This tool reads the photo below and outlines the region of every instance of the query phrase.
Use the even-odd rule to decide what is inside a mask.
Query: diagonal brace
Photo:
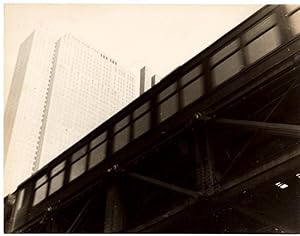
[[[95,197],[93,197],[89,199],[81,210],[80,212],[72,224],[69,228],[66,233],[71,233],[75,230],[81,219],[85,213],[86,213],[88,208],[90,204],[94,198]]]
[[[160,187],[173,191],[183,194],[187,195],[194,198],[198,198],[203,196],[201,193],[187,189],[177,186],[176,185],[167,183],[153,178],[148,177],[135,173],[128,173],[127,175],[131,177],[148,183],[153,184]]]
[[[263,122],[258,121],[240,120],[230,119],[220,118],[213,121],[214,123],[229,126],[233,126],[248,130],[256,130],[258,129],[264,132],[269,133],[275,135],[287,136],[288,137],[300,138],[300,125],[288,124],[277,123]]]

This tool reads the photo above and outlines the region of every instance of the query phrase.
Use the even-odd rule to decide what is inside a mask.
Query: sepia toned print
[[[300,64],[300,5],[270,5],[262,7],[249,17],[245,16],[198,52],[187,57],[183,52],[190,50],[188,35],[171,53],[161,48],[151,55],[163,67],[157,67],[148,60],[142,65],[136,63],[135,72],[130,72],[141,55],[132,53],[124,64],[115,58],[124,53],[117,44],[110,47],[115,56],[109,56],[103,51],[82,41],[70,34],[55,35],[43,29],[37,29],[24,40],[20,47],[5,111],[5,186],[7,190],[5,198],[5,232],[32,233],[197,233],[300,233],[298,200],[299,196],[300,154],[299,80]],[[102,14],[109,18],[110,13],[143,12],[155,10],[168,16],[174,16],[172,11],[190,12],[190,20],[204,6],[146,5],[115,6],[111,5],[82,5],[82,9],[93,14]],[[176,26],[203,34],[210,34],[211,28],[196,28],[184,21]],[[146,52],[158,42],[159,32],[168,28],[158,28],[152,43],[144,41]],[[76,12],[79,6],[44,6]],[[126,27],[123,26],[126,49],[136,52],[126,36]],[[229,6],[211,6],[211,11],[223,8],[225,13]],[[23,5],[10,6],[6,7],[6,14]],[[143,30],[135,34],[138,39],[147,29],[140,21]],[[153,21],[164,19],[158,13]],[[164,64],[164,54],[168,54],[168,63]],[[106,20],[105,25],[113,31],[113,27]],[[241,8],[234,6],[231,15]],[[177,64],[171,70],[161,69]],[[155,73],[149,71],[149,66],[156,69]],[[100,31],[94,34],[106,37]],[[188,57],[181,63],[177,60]],[[16,178],[14,170],[20,173]],[[114,32],[106,38],[114,37]],[[222,22],[219,16],[215,21]]]

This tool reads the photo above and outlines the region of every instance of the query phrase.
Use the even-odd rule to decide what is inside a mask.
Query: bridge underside
[[[216,111],[209,118],[200,113],[195,115],[190,123],[162,139],[163,141],[151,147],[135,158],[119,165],[114,165],[109,173],[88,189],[74,196],[69,201],[54,205],[46,210],[40,218],[23,228],[22,232],[75,232],[79,233],[114,232],[204,233],[295,233],[300,231],[299,181],[300,165],[299,131],[300,110],[300,89],[299,70],[284,73],[242,96]],[[162,129],[161,136],[165,135]]]

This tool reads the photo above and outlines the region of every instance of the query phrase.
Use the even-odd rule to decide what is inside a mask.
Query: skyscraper
[[[5,193],[13,192],[17,185],[73,144],[135,98],[134,86],[135,80],[134,75],[121,68],[115,60],[92,48],[70,35],[66,35],[57,40],[47,33],[40,31],[35,31],[21,44],[5,113]]]

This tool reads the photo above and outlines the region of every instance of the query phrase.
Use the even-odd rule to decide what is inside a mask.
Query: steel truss
[[[103,232],[107,233],[128,232],[190,232],[210,233],[239,232],[249,224],[248,232],[300,232],[300,226],[287,221],[289,214],[284,212],[285,208],[290,210],[295,218],[299,217],[292,207],[276,208],[284,200],[295,203],[299,197],[297,177],[300,165],[300,130],[299,119],[284,120],[288,115],[285,110],[278,112],[289,101],[296,97],[299,86],[299,35],[294,38],[288,35],[282,38],[285,43],[262,60],[246,68],[213,91],[212,71],[208,59],[234,38],[240,40],[242,53],[246,51],[241,34],[273,12],[279,17],[286,17],[278,6],[267,6],[235,31],[176,71],[151,90],[154,96],[149,91],[136,101],[69,149],[48,166],[20,186],[16,195],[16,200],[20,198],[22,187],[29,198],[24,198],[23,208],[17,210],[6,207],[6,215],[15,215],[6,224],[6,232]],[[133,140],[133,123],[129,123],[130,141],[127,147],[113,153],[114,136],[113,127],[127,115],[133,121],[133,112],[146,102],[150,102],[149,115],[151,119],[151,130],[141,139]],[[107,135],[106,159],[92,169],[88,170],[74,182],[69,182],[71,157],[83,144],[90,148],[90,142],[101,135],[104,129]],[[44,199],[38,206],[32,206],[36,182],[45,172],[50,179],[51,168],[66,160],[66,169],[64,173],[64,183],[60,190]],[[204,67],[205,87],[205,94],[197,100],[183,108],[185,90],[189,85],[182,87],[182,76],[200,63]],[[169,89],[172,84],[176,86],[177,105],[178,112],[166,122],[158,122],[159,106],[176,95],[171,95],[162,102],[157,101],[160,93]],[[286,192],[280,190],[274,183],[285,182],[290,184]],[[284,215],[281,220],[272,216],[276,210]],[[250,209],[249,204],[256,206],[264,205],[263,209]],[[86,168],[88,169],[91,154],[87,153]],[[190,84],[196,82],[201,76],[191,79]],[[6,199],[7,205],[18,205]],[[300,114],[294,105],[295,115]],[[238,222],[229,229],[232,222]],[[281,22],[279,28],[284,31]],[[243,55],[245,64],[247,55]],[[256,147],[259,151],[253,152]],[[249,112],[246,117],[245,111]]]
[[[296,148],[274,160],[259,167],[247,173],[243,176],[224,183],[216,183],[212,149],[216,148],[210,143],[211,135],[207,130],[215,126],[220,126],[229,127],[233,126],[243,129],[262,130],[271,135],[287,137],[299,138],[300,125],[277,124],[266,122],[248,121],[229,119],[209,119],[205,118],[205,122],[201,122],[200,126],[198,125],[195,133],[203,132],[204,139],[200,140],[204,142],[205,152],[211,161],[203,163],[203,156],[200,151],[195,153],[202,159],[200,165],[197,167],[197,161],[195,168],[202,168],[199,173],[196,171],[201,182],[200,187],[202,191],[197,191],[189,189],[151,177],[146,176],[125,170],[117,171],[113,178],[115,179],[118,173],[122,176],[127,176],[131,179],[135,179],[142,182],[173,192],[177,194],[186,196],[184,203],[142,224],[130,229],[126,230],[123,218],[125,217],[120,196],[120,190],[116,181],[107,191],[107,200],[105,218],[105,225],[104,232],[110,233],[115,232],[146,232],[151,231],[151,227],[161,224],[169,218],[179,214],[196,203],[209,204],[214,201],[219,202],[219,196],[233,195],[245,188],[254,187],[265,179],[268,179],[277,174],[281,173],[297,163],[299,163],[300,147]],[[268,232],[275,229],[279,232],[294,232],[293,230],[277,224],[266,218],[256,214],[249,209],[245,209],[239,206],[231,205],[234,210],[265,225],[257,231],[262,232]],[[66,232],[75,232],[79,222],[87,215],[86,211],[91,202],[94,197],[90,197]],[[195,136],[196,142],[200,142],[199,137]],[[205,173],[201,173],[205,169]],[[217,185],[219,187],[212,187]]]

